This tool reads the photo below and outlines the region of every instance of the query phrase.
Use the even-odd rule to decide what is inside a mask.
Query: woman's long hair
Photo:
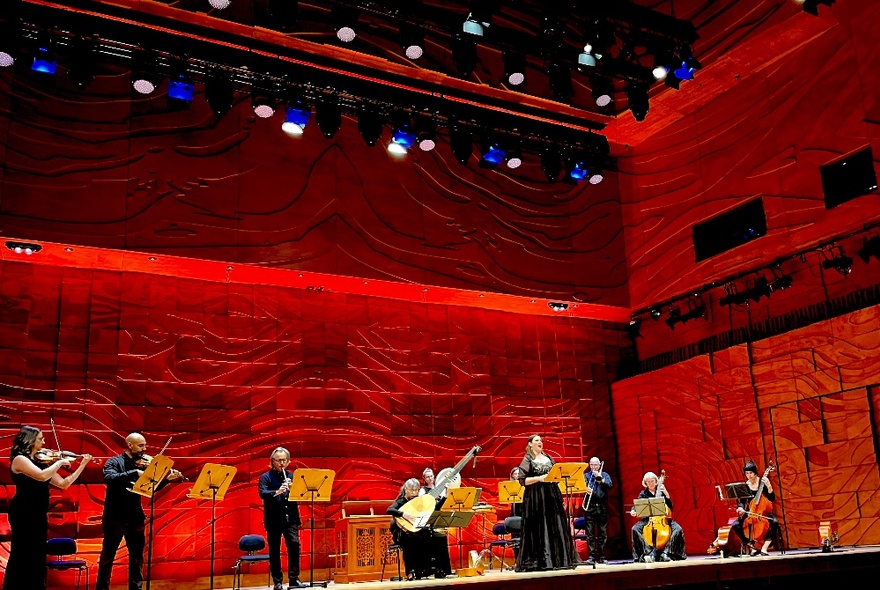
[[[10,460],[14,460],[17,455],[25,455],[29,457],[33,451],[34,445],[41,431],[37,428],[28,425],[24,425],[14,439],[11,449],[10,456]]]
[[[533,434],[528,438],[526,446],[526,454],[532,459],[534,459],[538,456],[533,453],[531,445],[532,442],[535,438],[541,436],[538,434]]]

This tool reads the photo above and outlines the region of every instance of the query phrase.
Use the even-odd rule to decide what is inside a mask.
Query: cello
[[[775,467],[771,460],[760,479],[755,495],[749,502],[748,506],[743,515],[742,525],[749,544],[756,548],[763,544],[764,538],[769,530],[770,524],[769,519],[772,512],[773,506],[772,502],[763,494],[764,490],[764,480]],[[759,538],[762,543],[755,543]]]
[[[645,543],[656,551],[661,551],[667,544],[671,535],[671,527],[669,523],[670,512],[667,505],[665,515],[649,517],[649,521],[643,529],[643,535]],[[661,470],[661,475],[659,476],[654,498],[663,498],[661,490],[666,477],[665,470]]]

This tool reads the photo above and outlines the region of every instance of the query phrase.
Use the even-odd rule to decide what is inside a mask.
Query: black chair
[[[266,548],[266,541],[261,535],[249,534],[241,537],[239,541],[239,550],[246,552],[236,562],[233,568],[235,572],[233,583],[233,590],[241,590],[241,568],[244,563],[251,565],[255,563],[265,562],[269,562],[270,556],[266,553],[256,553]],[[267,587],[269,584],[269,577],[270,573],[267,573]]]
[[[496,523],[493,527],[493,533],[499,538],[489,543],[490,548],[502,547],[501,560],[503,569],[505,551],[509,547],[515,551],[520,545],[520,537],[514,535],[522,532],[522,517],[516,516],[506,518],[503,522]],[[490,561],[490,571],[493,565]]]
[[[387,564],[391,555],[394,555],[397,563],[397,577],[392,577],[389,581],[402,581],[403,579],[401,572],[401,549],[399,544],[390,544],[386,549],[382,559],[382,569],[380,577],[380,582],[384,581],[384,575]]]
[[[89,564],[85,560],[79,559],[65,559],[65,557],[71,556],[77,554],[77,545],[75,539],[63,537],[61,538],[52,538],[47,541],[47,555],[56,557],[47,562],[47,566],[48,570],[64,571],[77,570],[77,589],[79,589],[82,575],[85,571],[86,581],[86,589],[89,589]]]

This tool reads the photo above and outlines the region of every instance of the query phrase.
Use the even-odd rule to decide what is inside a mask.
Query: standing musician
[[[104,536],[99,561],[96,590],[109,590],[113,564],[121,541],[125,539],[129,555],[129,590],[138,590],[142,587],[143,577],[142,567],[144,559],[146,518],[141,501],[142,496],[131,491],[131,487],[143,473],[151,459],[145,455],[146,443],[144,436],[139,433],[130,433],[125,440],[127,448],[123,453],[107,460],[103,470],[104,480],[107,486],[102,518],[102,528]],[[179,471],[174,470],[157,486],[156,491],[162,488],[170,481],[182,480],[183,476]]]
[[[400,546],[403,553],[403,557],[406,567],[407,579],[412,580],[425,578],[431,575],[438,579],[444,578],[452,572],[446,535],[428,528],[423,528],[416,532],[410,532],[401,528],[393,519],[390,528],[394,542]],[[389,515],[400,518],[408,518],[406,514],[400,510],[403,505],[419,495],[420,487],[418,479],[410,478],[404,483],[396,500],[385,512]],[[443,502],[437,499],[438,508]]]
[[[433,470],[429,467],[424,470],[422,475],[423,481],[423,485],[420,490],[419,495],[423,495],[430,492],[434,488],[435,482],[435,476]]]
[[[602,471],[603,464],[598,457],[592,457],[589,461],[590,471],[584,474],[587,490],[583,505],[585,516],[585,530],[589,551],[587,563],[591,565],[596,562],[605,563],[604,549],[607,538],[608,510],[608,493],[613,485],[611,477],[607,472]]]
[[[670,529],[670,534],[665,546],[662,550],[657,550],[645,539],[644,530],[652,518],[643,518],[632,527],[633,555],[634,562],[673,561],[686,559],[685,540],[681,526],[670,517],[655,517],[665,519]],[[637,498],[643,499],[663,497],[669,512],[673,506],[669,493],[664,484],[659,483],[659,478],[655,473],[648,471],[644,476],[642,482],[644,488]],[[634,507],[630,512],[631,516],[638,516]]]
[[[746,480],[746,484],[752,495],[741,499],[736,511],[739,518],[731,528],[742,542],[744,551],[749,550],[752,557],[769,555],[768,550],[776,536],[779,526],[777,519],[768,510],[766,515],[755,515],[759,518],[765,519],[768,526],[761,549],[758,549],[755,543],[756,539],[749,539],[747,535],[751,534],[744,525],[748,517],[751,504],[757,493],[759,486],[763,483],[762,497],[769,501],[771,510],[776,497],[768,477],[758,477],[758,468],[754,462],[750,461],[744,465],[743,470]]]
[[[49,484],[61,489],[67,489],[80,475],[92,457],[88,454],[82,455],[82,462],[70,475],[63,477],[58,473],[60,468],[70,466],[71,459],[62,457],[59,451],[57,461],[54,456],[49,457],[43,449],[44,437],[40,429],[25,424],[13,440],[10,455],[10,469],[15,488],[15,494],[9,504],[9,522],[11,529],[11,543],[3,586],[4,590],[44,589],[46,585],[47,561],[48,512],[50,501]]]
[[[266,532],[270,563],[270,570],[275,590],[283,590],[283,576],[280,553],[282,536],[284,539],[288,556],[288,576],[289,588],[302,588],[307,586],[299,580],[300,566],[300,546],[299,529],[301,525],[301,519],[297,502],[288,500],[293,474],[287,470],[290,460],[290,453],[286,448],[278,446],[270,453],[270,469],[261,475],[259,482],[259,495],[263,501],[264,511],[264,525]]]

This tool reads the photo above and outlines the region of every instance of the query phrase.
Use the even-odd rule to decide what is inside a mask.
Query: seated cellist
[[[683,530],[679,524],[669,517],[654,517],[640,519],[632,528],[633,556],[634,562],[673,561],[683,560],[687,558]],[[670,512],[672,508],[672,502],[668,490],[655,473],[648,471],[644,476],[642,482],[644,489],[639,493],[638,499],[656,498],[663,497]],[[664,524],[670,531],[663,547],[655,547],[651,545],[650,535],[646,535],[645,529],[653,526],[652,518],[662,518],[666,520]],[[630,512],[631,516],[636,516],[635,507]]]
[[[769,555],[768,550],[776,536],[779,525],[777,519],[771,514],[772,504],[776,498],[771,484],[765,473],[763,477],[758,477],[758,468],[754,462],[750,461],[744,465],[743,470],[751,496],[740,499],[740,504],[737,508],[738,520],[732,525],[732,529],[742,542],[743,552],[749,551],[751,557]],[[761,540],[758,534],[751,530],[748,523],[755,523],[763,536],[763,541],[759,550],[757,545]],[[755,499],[760,490],[759,507],[756,512]]]

